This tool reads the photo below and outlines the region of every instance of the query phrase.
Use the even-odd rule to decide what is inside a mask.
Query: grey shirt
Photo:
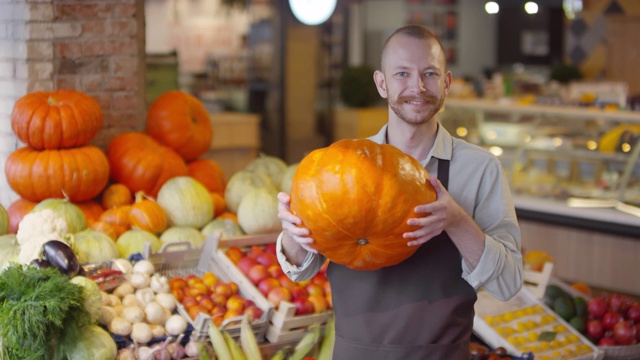
[[[461,259],[462,277],[476,290],[483,288],[498,299],[507,300],[516,294],[521,288],[523,271],[520,234],[510,189],[500,161],[492,154],[482,148],[451,136],[445,128],[439,125],[435,143],[427,157],[419,161],[431,175],[437,175],[437,159],[450,160],[450,171],[448,191],[451,196],[475,221],[485,234],[485,247],[479,263],[473,271]],[[281,234],[277,242],[277,255],[284,272],[294,281],[312,278],[326,259],[321,255],[309,253],[300,267],[289,263],[282,251]],[[380,144],[385,143],[387,124],[378,133],[368,139]]]

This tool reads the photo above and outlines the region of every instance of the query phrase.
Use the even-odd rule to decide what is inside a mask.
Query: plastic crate
[[[156,271],[170,278],[176,276],[185,277],[190,274],[201,276],[206,272],[213,272],[221,280],[227,282],[233,281],[238,284],[239,294],[245,298],[253,301],[263,312],[261,318],[252,322],[251,326],[258,342],[264,341],[266,332],[269,325],[269,319],[273,311],[273,305],[267,301],[255,287],[243,277],[239,277],[236,273],[227,271],[224,267],[217,266],[215,252],[219,238],[215,236],[207,236],[202,248],[192,249],[189,242],[179,242],[166,244],[157,252],[152,252],[147,244],[142,254],[144,258],[149,260],[154,264]],[[190,317],[182,304],[177,303],[177,312],[187,319],[193,328],[191,336],[198,341],[208,340],[208,327],[211,322],[211,317],[202,313],[197,316],[195,320]],[[221,328],[237,339],[240,335],[240,324],[242,316],[228,319],[222,323]]]
[[[293,303],[282,301],[278,309],[273,311],[270,320],[266,335],[267,340],[271,343],[287,343],[299,340],[307,334],[306,327],[313,324],[324,324],[333,315],[333,311],[327,311],[322,313],[305,315],[295,315],[296,307]],[[228,273],[233,273],[235,277],[242,277],[249,285],[254,288],[262,299],[268,301],[249,280],[225,254],[225,249],[229,247],[238,247],[240,248],[255,245],[264,245],[276,242],[279,233],[241,237],[221,240],[215,256],[217,265],[224,267]]]
[[[487,344],[493,348],[504,347],[510,355],[519,356],[527,352],[533,352],[536,359],[546,356],[553,359],[592,360],[604,359],[604,352],[585,337],[529,292],[524,286],[519,293],[511,299],[505,302],[500,301],[485,291],[478,292],[478,299],[475,305],[475,313],[473,329],[475,334]],[[557,333],[556,342],[538,342],[537,335],[545,331]],[[560,326],[564,331],[557,331]],[[515,331],[504,331],[512,328]],[[576,350],[580,348],[582,352]]]

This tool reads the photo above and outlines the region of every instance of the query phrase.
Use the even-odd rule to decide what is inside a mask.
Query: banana
[[[333,356],[333,351],[335,340],[335,317],[331,316],[326,323],[323,338],[316,359],[319,360],[331,360]]]
[[[209,325],[207,331],[215,353],[218,360],[234,360],[226,344],[223,334],[212,321],[209,321]]]
[[[240,339],[240,344],[243,351],[247,359],[248,360],[262,360],[262,358],[258,344],[254,333],[249,322],[248,316],[245,316],[241,322]]]
[[[237,342],[230,336],[228,332],[224,331],[223,330],[223,334],[225,342],[231,354],[233,360],[247,360],[245,355]]]
[[[307,329],[307,333],[300,341],[295,347],[294,352],[288,360],[302,360],[316,345],[320,337],[320,324],[311,324]]]

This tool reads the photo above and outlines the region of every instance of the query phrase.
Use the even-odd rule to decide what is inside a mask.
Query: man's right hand
[[[297,263],[301,263],[306,255],[306,252],[319,253],[315,249],[310,246],[313,242],[313,238],[309,237],[310,233],[310,229],[298,225],[302,225],[302,220],[291,212],[290,207],[290,195],[282,191],[278,195],[278,216],[282,223],[283,233],[282,246],[285,254],[289,260]]]

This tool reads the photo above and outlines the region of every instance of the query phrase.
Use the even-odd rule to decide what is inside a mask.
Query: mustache
[[[430,95],[426,95],[424,96],[405,96],[399,97],[397,101],[399,102],[414,101],[420,101],[425,102],[431,104],[438,104],[440,99],[438,97]]]

